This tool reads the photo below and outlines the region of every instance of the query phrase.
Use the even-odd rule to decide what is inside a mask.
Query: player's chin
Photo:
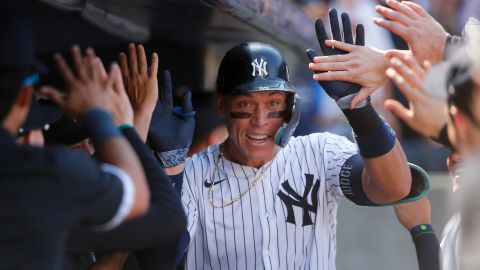
[[[245,141],[245,146],[244,148],[246,153],[250,160],[255,161],[270,159],[272,154],[275,150],[275,144],[273,140],[274,139],[270,139],[266,141],[261,143],[256,142],[252,143],[248,141],[246,143]]]

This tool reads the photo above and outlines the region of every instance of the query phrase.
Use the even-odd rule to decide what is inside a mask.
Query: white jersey
[[[287,146],[280,149],[274,159],[259,169],[240,165],[224,159],[218,161],[219,146],[215,145],[189,159],[186,163],[182,193],[182,201],[187,212],[188,228],[191,239],[187,255],[186,269],[335,269],[336,239],[336,223],[338,200],[343,195],[339,185],[339,173],[342,166],[349,157],[358,152],[357,146],[343,137],[327,133],[318,133],[302,137],[291,138]],[[213,200],[215,205],[223,205],[240,196],[262,173],[265,177],[239,200],[223,208],[213,208],[209,199],[209,187],[214,181]],[[218,167],[212,171],[217,163]]]

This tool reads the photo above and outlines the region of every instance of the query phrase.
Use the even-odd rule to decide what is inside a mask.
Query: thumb
[[[409,124],[412,117],[412,112],[408,109],[402,104],[398,101],[397,100],[387,99],[384,104],[384,107],[406,123]]]
[[[361,89],[353,98],[350,103],[350,109],[352,109],[354,108],[360,103],[366,99],[370,96],[369,90],[365,88],[361,88]]]
[[[64,94],[63,94],[58,90],[53,87],[49,86],[44,86],[40,89],[40,93],[50,99],[63,111],[65,111],[66,103],[65,99],[64,98]]]
[[[191,99],[192,95],[191,91],[186,91],[183,96],[182,99],[182,109],[184,113],[192,112],[193,111],[193,107]]]

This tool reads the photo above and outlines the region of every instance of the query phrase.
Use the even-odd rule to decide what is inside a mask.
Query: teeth
[[[268,135],[247,135],[250,139],[259,140],[266,140],[268,137]]]

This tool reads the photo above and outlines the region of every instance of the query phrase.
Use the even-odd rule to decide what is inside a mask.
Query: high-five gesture
[[[67,96],[63,94],[55,88],[48,86],[43,87],[41,92],[53,100],[61,109],[74,118],[81,119],[86,112],[95,109],[103,109],[112,112],[116,104],[111,102],[118,99],[119,92],[124,88],[115,87],[115,85],[121,84],[121,77],[120,70],[117,64],[112,64],[108,75],[101,61],[90,48],[86,50],[86,55],[83,57],[78,46],[72,46],[72,57],[75,69],[75,72],[68,66],[64,58],[59,54],[55,54],[55,60],[62,77],[65,81],[68,92]],[[127,108],[121,117],[123,119],[116,119],[117,124],[131,124],[133,121],[132,111]]]
[[[385,74],[397,85],[401,93],[404,94],[409,103],[409,108],[404,107],[402,104],[395,100],[386,100],[385,107],[402,120],[411,128],[423,135],[434,139],[438,139],[441,128],[443,127],[447,120],[444,112],[445,108],[445,103],[440,100],[434,99],[425,92],[423,86],[426,73],[425,69],[430,67],[426,63],[423,68],[414,57],[410,55],[394,54],[390,62],[390,67]]]
[[[421,62],[428,60],[434,65],[442,60],[444,53],[445,45],[448,35],[444,28],[430,15],[419,5],[410,1],[387,0],[386,3],[389,7],[377,6],[376,11],[385,18],[374,18],[374,23],[394,33],[399,36],[408,43],[410,49],[415,57]]]
[[[190,91],[185,92],[182,98],[182,107],[174,107],[172,93],[172,85],[170,73],[167,71],[163,71],[163,86],[160,90],[160,95],[153,114],[148,136],[148,142],[159,158],[165,167],[173,167],[183,162],[186,156],[192,141],[195,123],[194,119],[195,111],[193,110]]]
[[[332,36],[335,41],[327,41],[329,38],[324,25],[320,19],[316,19],[315,26],[318,40],[323,53],[326,56],[335,56],[340,57],[348,53],[348,51],[335,47],[335,42],[343,42],[349,44],[353,44],[354,41],[350,19],[347,13],[342,14],[343,35],[342,36],[336,9],[331,9],[329,14]],[[320,84],[330,97],[332,97],[342,109],[346,109],[350,107],[350,100],[360,91],[361,87],[359,84],[343,81],[319,81]],[[364,46],[365,41],[364,36],[364,30],[363,25],[358,24],[356,28],[356,35],[355,44],[357,45]],[[319,55],[313,50],[308,48],[307,54],[311,62],[314,62],[314,58]]]
[[[157,79],[158,63],[158,55],[154,52],[151,57],[151,65],[149,69],[148,66],[145,51],[143,45],[135,45],[132,43],[128,45],[128,57],[123,51],[119,56],[119,60],[123,78],[128,95],[134,111],[134,124],[137,131],[141,138],[145,141],[147,136],[152,114],[158,99],[158,83]]]

